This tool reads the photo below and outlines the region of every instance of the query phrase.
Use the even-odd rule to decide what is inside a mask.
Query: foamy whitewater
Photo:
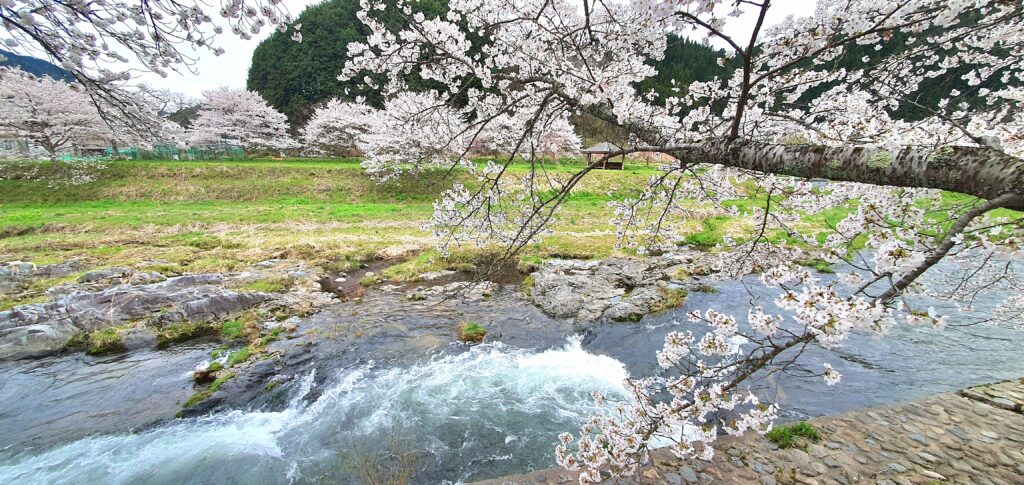
[[[17,457],[0,468],[0,483],[294,483],[351,481],[352,464],[396,437],[418,452],[416,483],[458,482],[485,478],[553,465],[553,448],[559,432],[574,431],[595,409],[589,393],[598,389],[612,397],[624,397],[625,365],[612,358],[585,352],[575,337],[563,347],[539,352],[512,348],[498,343],[477,346],[465,352],[440,356],[413,367],[379,369],[371,364],[342,371],[314,401],[313,374],[304,376],[295,386],[289,407],[279,412],[235,411],[194,419],[176,420],[140,433],[90,437],[37,454]]]

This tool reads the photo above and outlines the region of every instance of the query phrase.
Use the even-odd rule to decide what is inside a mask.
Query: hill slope
[[[76,79],[67,71],[47,61],[33,57],[20,55],[4,50],[0,50],[0,66],[6,66],[15,67],[37,76],[47,76],[54,79],[72,82]]]

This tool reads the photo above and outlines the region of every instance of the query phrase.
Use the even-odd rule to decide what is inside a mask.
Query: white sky
[[[194,67],[199,73],[194,74],[183,68],[181,73],[169,72],[166,79],[152,73],[144,73],[136,75],[136,80],[144,82],[156,87],[166,88],[195,97],[200,97],[203,91],[223,86],[238,87],[245,87],[253,52],[260,42],[270,36],[276,30],[265,27],[260,34],[247,41],[239,38],[228,31],[217,37],[216,44],[225,50],[224,54],[217,56],[206,50],[198,51],[198,58]],[[319,3],[322,0],[284,0],[280,3],[296,18],[307,6]],[[220,4],[214,1],[215,6]]]
[[[200,97],[203,91],[223,86],[238,87],[245,87],[253,52],[261,40],[269,37],[273,30],[267,29],[250,41],[244,41],[229,33],[219,36],[217,44],[225,49],[225,54],[216,56],[207,51],[201,51],[196,64],[197,74],[186,71],[179,73],[170,72],[166,79],[151,73],[144,73],[137,76],[137,81],[143,81],[160,88],[167,88],[195,97]],[[789,15],[804,16],[812,14],[816,2],[812,0],[776,0],[769,11],[765,25],[772,25],[783,20]],[[736,38],[738,43],[744,46],[756,21],[756,15],[749,13],[741,17],[728,20],[726,33]],[[321,2],[322,0],[283,0],[283,4],[293,16],[298,16],[307,6]],[[724,41],[711,42],[718,47],[725,47]],[[582,7],[581,0],[569,0],[579,2]]]

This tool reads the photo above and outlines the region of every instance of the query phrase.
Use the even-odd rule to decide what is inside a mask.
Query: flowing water
[[[684,312],[712,308],[744,316],[752,298],[770,299],[774,294],[751,278],[718,285],[718,294],[692,293],[682,308],[632,324],[599,325],[583,331],[546,317],[507,288],[478,303],[413,304],[398,295],[370,294],[362,304],[339,304],[309,320],[326,334],[310,367],[278,391],[279,400],[268,399],[196,418],[170,418],[192,390],[187,373],[215,344],[201,344],[100,359],[75,354],[0,365],[0,483],[350,483],[356,481],[359,469],[385,448],[409,451],[415,458],[415,484],[470,481],[553,466],[552,449],[559,432],[574,431],[594,409],[589,394],[596,390],[621,397],[625,376],[655,373],[654,355],[667,331],[686,327]],[[782,402],[788,420],[897,401],[1024,374],[1017,329],[983,326],[938,330],[901,326],[882,341],[858,334],[836,352],[811,347],[800,361],[814,371],[826,360],[844,375],[842,383],[833,387],[798,379],[756,380],[751,384],[765,397]],[[497,342],[471,347],[451,342],[451,328],[464,318],[483,322]]]
[[[200,418],[178,420],[138,433],[96,436],[81,439],[0,468],[3,483],[78,483],[92,481],[120,483],[255,483],[291,480],[298,482],[335,481],[350,478],[351,460],[366,460],[365,454],[376,452],[381,440],[397,438],[420,453],[419,465],[427,470],[416,477],[424,482],[481,477],[550,465],[551,445],[557,434],[578,424],[580,417],[594,411],[588,394],[597,389],[614,396],[624,396],[622,381],[628,375],[623,364],[612,358],[583,351],[577,338],[558,348],[538,352],[516,349],[499,343],[477,346],[467,351],[439,356],[409,367],[376,368],[373,363],[340,370],[320,396],[310,403],[303,399],[311,390],[315,370],[295,384],[293,400],[281,411],[233,411]]]

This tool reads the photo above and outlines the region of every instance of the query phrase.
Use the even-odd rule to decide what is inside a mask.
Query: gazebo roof
[[[582,153],[599,154],[605,154],[617,152],[621,151],[622,149],[616,145],[608,142],[603,142],[595,145],[591,147],[581,150]]]

